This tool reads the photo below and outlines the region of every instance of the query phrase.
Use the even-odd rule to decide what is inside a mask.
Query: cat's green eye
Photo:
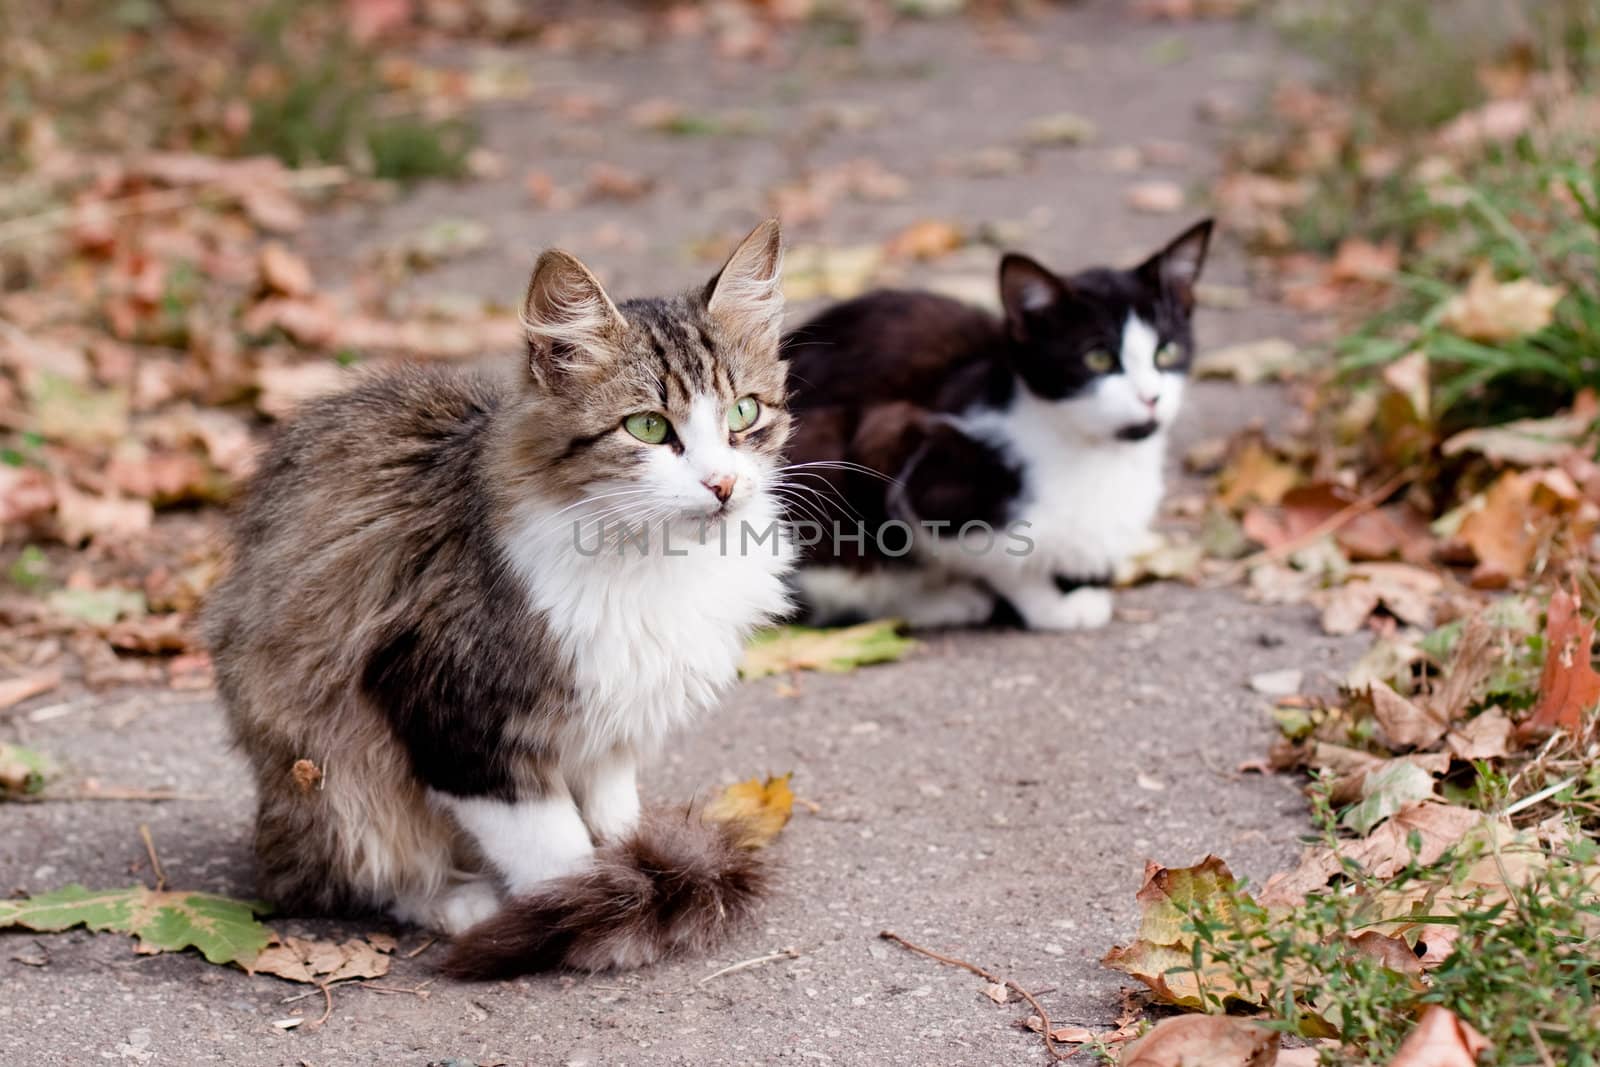
[[[759,402],[752,396],[745,396],[737,401],[728,411],[728,426],[731,432],[740,432],[751,426],[758,418],[761,410]]]
[[[1167,342],[1158,349],[1155,356],[1155,365],[1161,369],[1170,369],[1181,363],[1182,353],[1178,345],[1173,342]]]
[[[642,412],[627,417],[623,423],[624,429],[635,438],[647,444],[660,444],[667,439],[670,429],[670,423],[664,415],[656,412]]]
[[[1089,352],[1084,358],[1084,362],[1087,369],[1094,373],[1101,374],[1110,372],[1114,366],[1114,359],[1108,351],[1096,349]]]

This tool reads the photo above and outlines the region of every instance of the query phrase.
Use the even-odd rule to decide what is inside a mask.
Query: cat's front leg
[[[992,576],[990,580],[998,593],[1009,602],[1029,629],[1054,631],[1099,628],[1108,624],[1112,616],[1112,596],[1109,588],[1097,585],[1083,585],[1064,593],[1050,575],[1031,572],[1003,578],[997,583]]]
[[[510,801],[488,796],[460,796],[441,793],[435,794],[465,832],[472,836],[483,855],[513,895],[531,892],[545,882],[577,870],[591,862],[594,844],[573,797],[564,784],[558,781],[539,796]]]
[[[601,841],[612,841],[623,837],[637,825],[640,814],[640,804],[637,782],[637,759],[631,751],[618,749],[607,756],[579,769],[569,780],[583,818],[594,837]]]

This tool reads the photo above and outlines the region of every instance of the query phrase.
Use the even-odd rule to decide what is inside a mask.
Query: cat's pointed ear
[[[1061,302],[1069,293],[1065,281],[1034,259],[1019,253],[1007,253],[1001,260],[999,272],[1001,301],[1008,329],[1016,340],[1024,340],[1028,335],[1028,323],[1040,312]]]
[[[708,312],[727,331],[749,343],[775,346],[781,333],[784,305],[781,283],[782,245],[778,219],[769,219],[759,225],[739,244],[722,268],[707,284],[704,295]]]
[[[1174,295],[1187,306],[1193,307],[1194,289],[1203,266],[1214,224],[1214,219],[1206,218],[1185,230],[1159,251],[1140,264],[1136,271],[1164,291]]]
[[[585,365],[596,365],[610,359],[619,349],[629,325],[594,275],[573,255],[554,249],[542,253],[535,267],[523,306],[523,323],[529,343],[529,370],[538,379]]]

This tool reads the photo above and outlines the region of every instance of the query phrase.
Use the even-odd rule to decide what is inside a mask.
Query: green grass
[[[1479,1062],[1487,1067],[1555,1062],[1579,1067],[1595,1064],[1600,1044],[1600,955],[1593,944],[1600,927],[1600,897],[1593,888],[1600,851],[1580,834],[1566,852],[1544,854],[1544,870],[1505,896],[1410,916],[1456,931],[1454,951],[1421,982],[1351,948],[1351,940],[1369,931],[1391,932],[1401,928],[1374,908],[1374,901],[1442,885],[1459,885],[1473,867],[1496,860],[1485,845],[1460,846],[1431,867],[1409,866],[1388,880],[1375,880],[1350,863],[1340,883],[1287,914],[1259,906],[1242,890],[1191,912],[1185,929],[1193,939],[1194,968],[1261,991],[1275,1028],[1306,1036],[1333,1036],[1343,1043],[1338,1052],[1325,1053],[1325,1063],[1351,1064],[1389,1061],[1427,1004],[1445,1006],[1487,1036],[1495,1047]],[[1316,818],[1326,844],[1337,844],[1335,816],[1324,795],[1318,795]],[[1554,1061],[1540,1057],[1541,1042]]]

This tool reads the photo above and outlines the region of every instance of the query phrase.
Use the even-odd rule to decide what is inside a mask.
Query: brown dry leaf
[[[1464,291],[1453,298],[1446,307],[1440,320],[1444,327],[1468,339],[1489,343],[1508,341],[1542,329],[1551,323],[1555,307],[1565,294],[1563,288],[1544,285],[1527,278],[1505,283],[1497,282],[1489,265],[1483,264],[1476,269]]]
[[[1517,420],[1499,425],[1465,430],[1447,439],[1442,446],[1443,455],[1451,456],[1465,452],[1476,452],[1493,462],[1525,467],[1543,466],[1557,463],[1579,452],[1591,455],[1596,416],[1600,414],[1600,403],[1592,390],[1585,390],[1577,399],[1571,411],[1545,418]]]
[[[1540,739],[1560,729],[1574,736],[1581,734],[1584,719],[1600,702],[1600,674],[1595,671],[1592,661],[1595,622],[1581,617],[1577,595],[1559,589],[1551,598],[1548,608],[1545,634],[1546,654],[1536,703],[1532,713],[1517,729],[1518,738],[1524,740]]]
[[[1361,282],[1384,281],[1391,277],[1399,267],[1400,251],[1398,243],[1393,241],[1376,244],[1359,237],[1351,237],[1343,240],[1339,245],[1329,269],[1329,279],[1340,282]]]
[[[1224,924],[1231,922],[1237,909],[1237,882],[1222,859],[1208,855],[1200,864],[1185,868],[1166,868],[1152,862],[1146,866],[1145,881],[1136,898],[1142,908],[1138,938],[1132,945],[1113,947],[1102,960],[1103,965],[1131,976],[1148,986],[1161,1002],[1195,1009],[1212,1010],[1218,1003],[1240,1002],[1259,1005],[1263,990],[1237,984],[1234,976],[1225,965],[1209,961],[1197,976],[1193,966],[1191,918],[1201,912]]]
[[[1275,506],[1299,480],[1299,472],[1295,467],[1281,460],[1257,437],[1252,437],[1219,477],[1219,501],[1231,510],[1238,511],[1251,502]]]
[[[1468,619],[1444,672],[1444,679],[1429,697],[1429,704],[1446,722],[1458,719],[1468,710],[1491,675],[1502,651],[1497,642],[1497,631],[1480,612]]]
[[[590,199],[623,201],[637,199],[649,191],[654,183],[650,177],[614,164],[599,161],[589,168],[586,193]]]
[[[1277,1061],[1280,1041],[1278,1033],[1248,1020],[1216,1015],[1189,1015],[1162,1020],[1145,1036],[1125,1046],[1118,1061],[1120,1067],[1271,1067]]]
[[[1368,957],[1388,969],[1398,973],[1419,978],[1423,971],[1422,962],[1410,945],[1401,937],[1385,934],[1375,930],[1368,930],[1350,939],[1349,945],[1359,955]]]
[[[55,482],[45,470],[29,467],[16,467],[0,464],[0,526],[16,522],[24,522],[49,513],[56,505]]]
[[[1257,902],[1268,907],[1297,907],[1310,895],[1325,888],[1330,880],[1343,872],[1342,860],[1349,859],[1375,878],[1388,879],[1412,862],[1429,866],[1486,819],[1482,812],[1459,806],[1430,802],[1397,813],[1363,839],[1341,842],[1337,850],[1320,845],[1306,849],[1294,870],[1276,873],[1267,879]],[[1411,834],[1418,834],[1420,849],[1414,855],[1411,848]]]
[[[889,258],[929,261],[941,258],[963,247],[966,239],[962,229],[954,223],[945,220],[927,219],[913,224],[892,237],[885,245],[885,253]]]
[[[1387,684],[1381,681],[1373,684],[1370,691],[1374,714],[1391,748],[1427,748],[1443,737],[1448,727],[1447,721],[1429,708],[1413,702],[1400,695]]]
[[[262,951],[246,969],[250,973],[266,973],[291,981],[314,985],[324,985],[345,980],[378,978],[388,973],[390,959],[385,953],[393,948],[393,938],[384,938],[381,943],[392,947],[381,951],[377,942],[354,938],[338,943],[299,938],[291,936],[279,940]]]
[[[1443,150],[1465,154],[1479,151],[1485,144],[1509,142],[1521,135],[1530,125],[1534,116],[1533,102],[1525,97],[1492,100],[1477,108],[1463,113],[1440,129],[1435,138],[1436,145]]]
[[[742,821],[746,828],[740,842],[744,848],[755,849],[770,844],[784,828],[792,815],[794,796],[789,783],[792,776],[791,772],[778,776],[769,776],[765,779],[754,778],[728,786],[703,809],[705,819],[718,822]]]
[[[262,412],[275,418],[283,418],[305,401],[336,392],[348,384],[349,378],[338,364],[331,362],[311,362],[298,364],[277,363],[265,364],[257,370],[256,383],[260,391],[256,404]]]
[[[1010,989],[1002,983],[992,982],[985,982],[981,990],[984,996],[997,1004],[1004,1004],[1008,1002],[1010,995]]]
[[[56,688],[63,678],[60,669],[50,669],[35,672],[17,677],[0,680],[0,710],[6,709]]]
[[[1449,733],[1446,739],[1446,747],[1455,758],[1465,761],[1484,759],[1497,759],[1506,756],[1511,751],[1513,723],[1500,708],[1490,708]]]
[[[56,512],[61,540],[70,545],[78,545],[91,539],[126,540],[147,532],[153,523],[153,508],[148,500],[114,496],[98,496],[80,492],[63,482],[56,486],[57,503]]]
[[[1500,588],[1523,575],[1537,553],[1541,538],[1529,520],[1535,512],[1533,505],[1535,485],[1530,472],[1506,471],[1483,493],[1467,505],[1468,509],[1457,530],[1456,539],[1468,548],[1477,562],[1472,579],[1474,585],[1483,588]]]
[[[302,758],[295,761],[291,768],[291,776],[297,789],[302,793],[308,793],[318,786],[323,780],[323,772],[312,760]]]
[[[1244,384],[1253,384],[1270,379],[1283,377],[1302,363],[1300,348],[1284,338],[1267,338],[1261,340],[1202,351],[1195,359],[1191,372],[1198,378],[1228,378]]]
[[[114,648],[124,651],[148,654],[169,654],[187,652],[196,646],[189,629],[189,621],[183,614],[171,613],[124,620],[113,624],[106,632],[106,639]]]
[[[1490,1047],[1488,1040],[1449,1010],[1438,1005],[1429,1005],[1417,1026],[1401,1045],[1387,1067],[1474,1067],[1480,1053]]]
[[[292,297],[307,296],[314,290],[313,276],[307,262],[279,241],[268,241],[260,250],[258,264],[262,279],[268,289]]]
[[[1184,208],[1186,198],[1183,188],[1175,182],[1164,180],[1151,180],[1137,183],[1127,189],[1124,198],[1125,203],[1135,211],[1154,214],[1171,214]]]

